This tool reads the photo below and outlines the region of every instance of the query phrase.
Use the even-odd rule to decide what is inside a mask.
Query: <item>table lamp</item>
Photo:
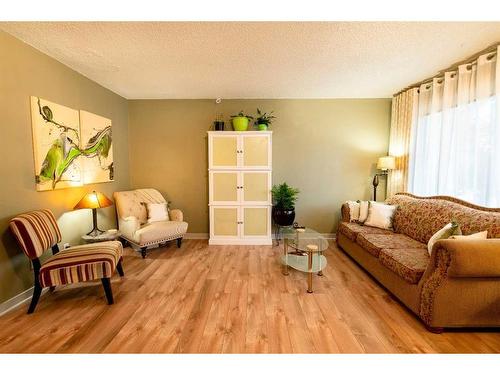
[[[94,191],[84,195],[82,199],[74,206],[74,209],[92,209],[93,217],[93,228],[87,235],[95,237],[105,232],[105,231],[99,229],[97,225],[97,208],[102,208],[107,207],[113,205],[113,202],[103,194],[99,192]]]
[[[395,158],[392,156],[386,156],[378,158],[377,165],[377,169],[381,170],[383,172],[379,173],[376,173],[374,177],[372,182],[374,191],[374,196],[373,200],[376,201],[377,185],[378,187],[379,181],[379,176],[385,176],[387,175],[389,170],[395,169]]]

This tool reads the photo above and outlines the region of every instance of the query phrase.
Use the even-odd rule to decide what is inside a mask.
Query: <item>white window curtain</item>
[[[420,196],[443,195],[453,196],[479,205],[500,208],[500,100],[497,96],[500,91],[500,68],[498,51],[480,56],[475,63],[460,65],[457,71],[448,72],[441,78],[434,78],[432,82],[420,86],[417,121],[412,128],[410,152],[408,188],[410,192]]]

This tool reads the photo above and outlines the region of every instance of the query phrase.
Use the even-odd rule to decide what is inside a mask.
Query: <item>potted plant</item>
[[[272,214],[273,219],[275,223],[281,226],[289,226],[293,224],[295,217],[295,204],[299,190],[291,187],[286,183],[278,185],[274,185],[271,190],[272,194],[273,203]]]
[[[276,117],[272,115],[274,111],[271,111],[268,115],[266,112],[262,113],[258,107],[257,109],[257,114],[258,116],[255,122],[255,124],[258,128],[259,130],[263,131],[267,130],[269,126]]]
[[[222,113],[218,114],[217,114],[215,119],[213,123],[215,132],[216,131],[223,131],[224,129],[224,124],[223,117]]]
[[[245,115],[243,111],[241,111],[236,115],[231,115],[233,127],[235,131],[246,131],[248,127],[249,120],[253,119],[253,117],[248,115]]]

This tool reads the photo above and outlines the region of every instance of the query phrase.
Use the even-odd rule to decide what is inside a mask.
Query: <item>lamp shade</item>
[[[86,194],[74,207],[74,209],[85,209],[83,208],[91,209],[102,208],[107,207],[113,205],[113,202],[103,194],[99,192],[94,191]]]
[[[390,170],[395,169],[395,158],[392,156],[387,156],[383,157],[380,157],[378,160],[377,165],[377,169],[384,170]]]

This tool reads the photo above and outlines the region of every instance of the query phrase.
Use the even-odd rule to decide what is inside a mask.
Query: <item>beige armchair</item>
[[[183,221],[183,215],[182,211],[175,209],[169,210],[169,220],[151,223],[147,223],[147,211],[144,203],[166,203],[164,197],[156,189],[138,189],[130,191],[114,192],[114,196],[118,219],[118,223],[122,238],[128,242],[134,247],[140,249],[142,257],[145,258],[147,248],[156,245],[162,244],[173,240],[177,240],[177,247],[180,248],[182,239],[186,232],[189,224]]]

